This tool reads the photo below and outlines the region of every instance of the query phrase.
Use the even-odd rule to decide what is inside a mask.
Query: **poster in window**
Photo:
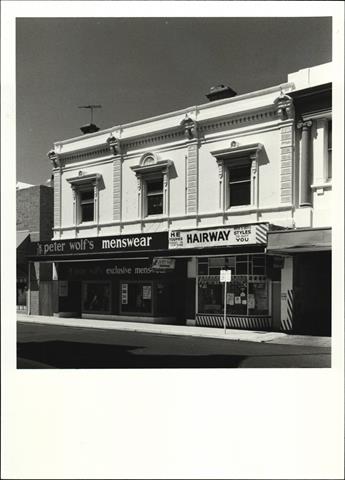
[[[233,306],[235,302],[234,301],[234,293],[230,293],[232,292],[228,293],[227,294],[227,304]]]
[[[143,294],[142,298],[145,300],[151,300],[151,285],[144,285],[143,288]]]
[[[252,293],[248,294],[248,308],[250,309],[254,309],[255,307],[255,298],[254,294],[250,294]]]
[[[121,289],[121,301],[122,305],[127,305],[128,303],[128,284],[122,284]]]
[[[239,296],[235,296],[235,304],[241,304],[241,297]]]

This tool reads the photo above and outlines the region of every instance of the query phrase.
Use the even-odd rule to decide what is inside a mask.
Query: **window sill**
[[[166,215],[162,214],[156,214],[154,215],[148,215],[143,218],[143,221],[150,220],[165,220],[169,218]]]
[[[327,180],[326,182],[318,184],[313,184],[311,185],[311,189],[321,189],[319,188],[325,189],[330,188],[332,187],[332,183],[331,180]]]
[[[253,213],[257,211],[258,210],[256,206],[252,205],[246,205],[242,206],[236,206],[230,207],[224,212],[228,214],[235,213]]]
[[[97,225],[94,221],[90,221],[88,222],[83,222],[76,225],[76,228],[82,228],[86,227],[84,228],[91,227],[96,227]]]
[[[311,190],[313,190],[318,195],[322,195],[324,194],[324,190],[328,190],[332,188],[332,184],[328,179],[326,182],[318,184],[312,184],[311,186]]]

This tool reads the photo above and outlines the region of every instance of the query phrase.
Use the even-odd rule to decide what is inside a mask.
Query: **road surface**
[[[296,368],[318,368],[331,366],[331,348],[287,345],[196,337],[154,334],[138,332],[94,329],[22,323],[18,322],[17,327],[17,368],[110,368],[114,369],[135,368]]]

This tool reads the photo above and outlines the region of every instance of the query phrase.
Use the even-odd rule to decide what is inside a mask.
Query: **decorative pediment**
[[[171,160],[159,160],[157,154],[150,152],[146,152],[140,159],[139,164],[131,167],[132,170],[138,175],[142,175],[151,173],[162,172],[162,173],[166,172],[168,168],[174,164]]]
[[[101,184],[102,180],[102,175],[98,173],[85,174],[81,171],[80,170],[78,176],[73,177],[66,179],[71,185],[72,187],[76,188],[86,186],[97,186]]]
[[[231,142],[231,146],[228,148],[214,151],[210,152],[217,160],[229,160],[241,157],[246,157],[251,158],[256,157],[259,152],[265,147],[260,143],[249,144],[243,145],[239,145],[238,142]]]

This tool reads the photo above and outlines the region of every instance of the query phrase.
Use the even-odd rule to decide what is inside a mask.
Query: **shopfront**
[[[332,269],[332,235],[331,228],[307,228],[284,230],[269,232],[267,251],[269,256],[280,254],[284,259],[284,268],[282,272],[281,295],[281,316],[282,320],[281,329],[287,332],[306,335],[314,335],[331,336],[331,331],[332,303],[331,299]]]
[[[108,319],[165,323],[183,323],[186,306],[187,258],[165,258],[164,254],[168,253],[168,232],[161,232],[149,234],[125,235],[110,237],[98,237],[35,243],[31,261],[48,262],[54,265],[54,281],[58,286],[57,290],[56,316]]]
[[[183,310],[185,299],[186,263],[185,259],[172,260],[170,268],[162,269],[153,269],[153,258],[135,259],[123,259],[96,261],[72,262],[58,262],[56,266],[59,282],[59,312],[63,315],[68,313],[86,318],[102,318],[117,319],[121,318],[138,321],[178,323],[183,321]]]
[[[220,283],[220,270],[225,269],[231,270],[231,281],[227,286],[226,305],[227,316],[226,320],[228,328],[268,330],[272,328],[272,316],[271,287],[272,269],[266,258],[265,251],[267,232],[269,227],[268,223],[233,226],[216,227],[203,230],[195,230],[170,232],[169,247],[177,252],[183,249],[194,253],[196,261],[196,285],[195,316],[196,326],[222,327],[224,320],[224,283]]]

